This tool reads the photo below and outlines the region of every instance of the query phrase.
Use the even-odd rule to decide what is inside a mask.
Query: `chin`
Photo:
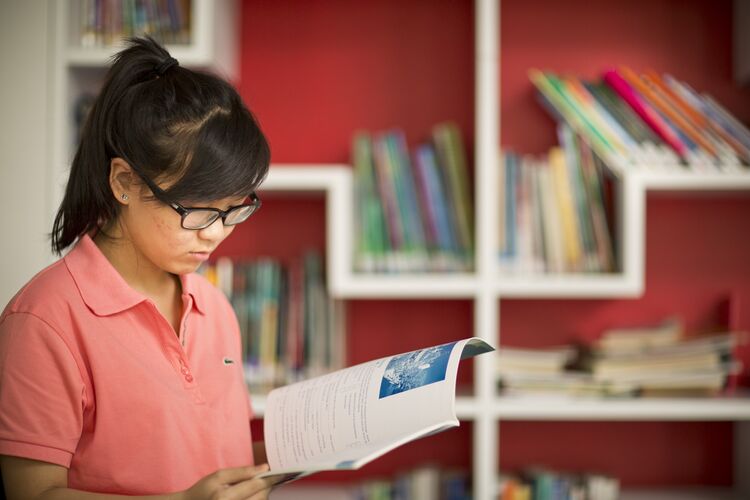
[[[163,268],[168,272],[172,274],[179,275],[189,274],[196,271],[199,267],[201,263],[177,263],[173,262]]]

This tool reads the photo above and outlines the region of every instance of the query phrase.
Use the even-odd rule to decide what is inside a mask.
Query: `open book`
[[[260,477],[278,476],[278,484],[320,471],[357,469],[403,444],[460,425],[455,413],[455,393],[458,365],[461,360],[495,349],[477,337],[370,361],[322,376],[276,389],[270,392],[266,404],[264,438],[270,470]]]

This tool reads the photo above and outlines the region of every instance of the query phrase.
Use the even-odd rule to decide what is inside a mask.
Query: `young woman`
[[[236,91],[227,82],[210,75],[185,69],[151,38],[134,38],[114,59],[103,88],[87,118],[52,234],[52,247],[59,254],[72,247],[64,257],[34,277],[9,303],[0,317],[0,465],[6,493],[9,499],[102,499],[124,494],[184,500],[266,498],[272,482],[254,477],[267,469],[263,447],[253,448],[250,431],[251,410],[242,371],[239,329],[233,310],[219,291],[193,272],[230,233],[261,206],[255,192],[267,173],[270,155],[266,139]]]

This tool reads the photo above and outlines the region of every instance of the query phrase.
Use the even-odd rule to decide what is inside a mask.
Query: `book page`
[[[269,394],[265,420],[265,441],[270,471],[265,475],[275,475],[287,472],[355,468],[400,444],[420,436],[458,425],[454,410],[456,377],[460,359],[492,350],[490,346],[477,338],[460,341],[375,360],[302,382],[276,389]]]

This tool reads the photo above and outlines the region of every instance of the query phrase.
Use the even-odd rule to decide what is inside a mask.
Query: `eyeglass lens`
[[[192,210],[183,218],[183,227],[190,229],[201,229],[209,226],[216,221],[220,214],[216,211],[212,210]],[[233,209],[228,213],[223,223],[228,226],[237,224],[246,220],[255,210],[255,206],[241,206]]]

